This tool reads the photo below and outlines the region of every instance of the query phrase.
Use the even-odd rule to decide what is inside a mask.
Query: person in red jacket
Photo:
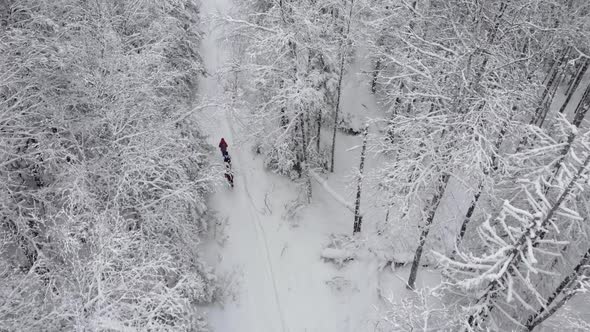
[[[228,153],[227,151],[228,145],[223,137],[221,140],[219,144],[219,148],[221,149],[222,155],[222,156],[226,157],[225,156],[229,154]]]

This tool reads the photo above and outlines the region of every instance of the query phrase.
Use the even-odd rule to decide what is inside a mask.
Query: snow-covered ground
[[[215,26],[214,20],[205,20],[203,54],[207,70],[211,75],[200,83],[204,98],[219,106],[209,108],[203,115],[207,124],[205,129],[212,145],[216,146],[221,137],[227,139],[235,173],[235,188],[221,185],[211,199],[211,207],[219,212],[225,226],[223,232],[207,245],[210,263],[217,267],[225,288],[223,303],[209,308],[209,320],[214,331],[222,332],[239,331],[312,331],[372,331],[377,312],[379,276],[377,259],[358,259],[341,268],[322,260],[321,254],[333,234],[351,234],[354,216],[314,183],[314,202],[291,218],[286,217],[287,211],[297,197],[298,185],[264,170],[261,160],[252,153],[249,143],[240,140],[240,128],[233,120],[231,112],[223,101],[223,90],[218,73],[229,55],[225,48],[222,28]],[[342,192],[346,192],[347,178],[353,163],[358,160],[359,149],[346,151],[360,143],[359,137],[340,139],[337,173],[331,179],[331,186]],[[204,0],[202,6],[203,17],[218,17],[228,12],[230,5],[229,0]],[[403,281],[407,276],[395,277],[389,272],[396,287],[406,292]],[[346,89],[356,89],[353,84]]]
[[[211,206],[222,214],[222,219],[228,221],[226,232],[229,239],[222,248],[210,248],[214,251],[219,251],[219,261],[212,263],[218,266],[220,273],[227,275],[227,294],[235,292],[235,302],[227,302],[224,308],[213,309],[210,313],[210,321],[216,331],[284,331],[284,321],[267,238],[263,227],[260,213],[253,198],[247,190],[249,182],[253,180],[250,176],[256,169],[248,155],[248,149],[243,146],[237,146],[229,112],[223,106],[215,106],[207,110],[207,130],[212,145],[216,146],[220,138],[224,137],[229,143],[229,149],[236,174],[235,181],[235,188],[220,187],[217,193],[212,197]],[[202,50],[206,67],[210,75],[201,82],[205,97],[213,103],[222,101],[223,91],[219,78],[216,73],[226,58],[226,53],[222,47],[221,30],[215,29],[213,20],[208,20]],[[210,19],[215,15],[224,13],[228,10],[229,2],[222,0],[203,1],[202,10]]]
[[[260,159],[253,153],[249,142],[242,139],[244,130],[232,115],[231,103],[224,99],[224,91],[219,73],[230,57],[222,26],[218,26],[212,18],[227,15],[231,6],[230,0],[203,0],[201,9],[204,19],[202,53],[209,76],[201,81],[202,97],[215,105],[202,114],[210,143],[215,147],[222,136],[228,141],[235,175],[235,188],[222,184],[211,198],[210,206],[219,212],[222,223],[216,236],[205,247],[210,263],[217,267],[224,289],[222,302],[208,308],[210,325],[216,332],[335,331],[375,331],[385,296],[397,301],[415,294],[405,288],[408,268],[379,270],[381,262],[367,246],[357,252],[354,260],[341,267],[320,258],[333,235],[351,235],[353,216],[317,184],[313,183],[313,203],[291,214],[299,189],[296,184],[265,170]],[[355,76],[367,69],[357,60],[345,79],[342,104],[344,113],[358,129],[367,119],[378,115],[377,106],[365,80]],[[327,179],[331,187],[352,202],[351,175],[359,160],[361,137],[339,135],[337,143],[336,172]],[[461,220],[472,196],[457,182],[445,194],[434,224],[449,225],[449,220]],[[375,188],[367,187],[363,197],[363,209],[366,215],[363,231],[357,238],[357,243],[368,243],[374,235],[377,222],[384,219],[386,209],[378,204]],[[419,271],[417,286],[431,286],[439,283],[439,273],[425,268]],[[366,169],[379,162],[375,156],[370,156]],[[397,234],[397,239],[407,241],[408,234]],[[457,229],[450,229],[449,234],[455,234]],[[454,235],[448,239],[452,245]],[[221,154],[215,156],[221,161]]]

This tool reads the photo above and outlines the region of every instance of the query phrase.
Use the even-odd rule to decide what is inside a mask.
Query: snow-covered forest
[[[193,1],[62,1],[2,1],[0,9],[0,87],[1,190],[0,331],[124,330],[130,328],[141,330],[201,330],[205,323],[192,304],[212,301],[217,288],[212,270],[199,259],[197,246],[212,217],[206,205],[206,196],[216,175],[207,157],[212,149],[206,145],[194,114],[198,88],[198,76],[204,71],[199,53],[199,9]]]
[[[0,331],[293,331],[590,331],[590,61],[590,2],[583,0],[17,0],[0,1]]]

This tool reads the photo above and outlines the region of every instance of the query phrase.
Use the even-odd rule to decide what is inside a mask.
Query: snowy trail
[[[226,230],[229,240],[223,250],[218,269],[233,276],[232,283],[236,283],[237,302],[227,303],[224,308],[213,308],[210,313],[210,322],[215,331],[287,331],[281,309],[280,300],[272,265],[268,243],[264,229],[261,224],[260,214],[248,189],[249,184],[245,175],[252,169],[236,140],[238,136],[233,126],[230,111],[219,106],[209,110],[207,116],[209,124],[205,129],[209,135],[210,143],[216,146],[219,139],[224,136],[230,145],[229,149],[235,174],[235,187],[231,189],[219,189],[212,199],[213,206],[230,220]],[[229,56],[223,47],[223,30],[215,25],[213,20],[207,19],[205,23],[202,51],[206,68],[210,75],[201,81],[201,90],[204,94],[204,98],[216,104],[222,104],[223,87],[217,73]],[[201,10],[204,18],[209,18],[226,14],[230,7],[229,0],[203,0]]]
[[[251,143],[242,140],[242,132],[249,130],[241,124],[230,101],[224,100],[224,82],[218,74],[231,59],[230,42],[226,40],[222,25],[210,18],[229,15],[231,7],[230,0],[202,0],[201,10],[204,36],[201,53],[209,76],[201,79],[199,89],[205,102],[215,106],[202,113],[203,128],[213,146],[217,146],[221,136],[227,140],[235,175],[235,188],[219,187],[210,200],[210,207],[218,212],[222,220],[226,220],[224,245],[210,243],[205,251],[209,261],[223,279],[222,286],[227,287],[222,305],[217,304],[207,308],[210,327],[215,332],[350,332],[373,331],[369,323],[375,312],[374,304],[377,299],[377,268],[374,263],[361,261],[343,268],[337,268],[321,260],[320,255],[332,234],[348,234],[352,226],[352,214],[319,188],[314,189],[314,202],[300,211],[296,217],[284,217],[289,207],[298,197],[299,187],[288,179],[266,171],[261,160],[251,152]],[[349,160],[342,167],[358,157],[354,151],[339,153],[339,158]],[[351,140],[338,148],[345,151],[359,142]],[[343,192],[346,181],[341,173],[336,176],[341,179]],[[221,163],[221,155],[218,149],[214,155]]]
[[[263,227],[262,227],[260,218],[253,198],[248,189],[249,185],[248,181],[246,177],[240,177],[243,187],[243,189],[247,196],[249,203],[251,220],[254,224],[258,243],[262,242],[264,245],[266,264],[271,279],[275,297],[276,304],[281,323],[282,331],[289,331],[286,327],[284,316],[282,310],[276,281],[276,277],[273,269],[267,237]],[[226,109],[225,113],[227,121],[233,137],[237,136],[231,120]],[[241,152],[238,152],[241,161],[245,159],[241,157]]]

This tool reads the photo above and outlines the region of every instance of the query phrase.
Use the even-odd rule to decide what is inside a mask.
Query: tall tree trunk
[[[505,273],[509,273],[512,269],[517,268],[518,264],[522,261],[522,256],[517,253],[524,249],[529,238],[535,246],[538,239],[530,239],[531,231],[525,231],[514,245],[514,249],[509,253],[510,259],[507,263],[507,267],[504,273],[489,283],[486,290],[478,299],[475,305],[481,308],[469,317],[467,323],[472,330],[487,317],[487,313],[491,311],[494,306],[491,302],[497,295],[498,288],[504,287],[499,280],[504,277]],[[579,180],[585,175],[587,168],[590,163],[590,153],[570,181],[555,203],[551,207],[547,214],[538,224],[534,222],[533,227],[545,228],[560,207],[564,200],[569,196]],[[482,321],[477,321],[479,317]]]
[[[471,204],[468,209],[461,226],[456,242],[456,247],[458,248],[462,241],[466,232],[467,227],[469,223],[477,205],[479,199],[481,195],[483,187],[483,184],[480,183],[480,184]]]
[[[505,2],[501,2],[500,7],[494,19],[495,24],[493,29],[490,32],[487,42],[488,45],[492,45],[495,41],[495,39],[499,30],[501,19],[505,12],[508,6]],[[484,72],[486,67],[489,60],[489,56],[490,55],[486,54],[483,60],[481,65],[478,69],[475,74],[475,78],[470,85],[478,84]],[[483,49],[479,49],[477,53],[480,55],[484,54]]]
[[[376,91],[376,87],[379,74],[381,65],[381,58],[377,59],[375,64],[375,68],[373,72],[373,76],[371,86],[371,92],[374,94]]]
[[[590,108],[590,84],[586,90],[584,95],[580,101],[575,114],[572,125],[578,129]],[[565,160],[571,149],[576,136],[576,132],[571,132],[568,136],[567,142],[565,147],[561,151],[559,159],[555,165],[551,174],[551,177],[548,182],[551,184],[561,169]],[[543,190],[545,194],[549,190],[549,186],[546,186]]]
[[[565,76],[565,72],[566,68],[564,68],[557,78],[556,83],[552,86],[550,91],[541,109],[540,114],[537,125],[538,127],[542,127],[549,111],[551,110],[551,106],[557,91],[561,85]]]
[[[358,182],[357,187],[357,191],[355,203],[355,215],[354,222],[353,233],[361,232],[362,216],[360,213],[361,189],[362,191],[363,174],[365,159],[367,143],[369,124],[365,125],[363,136],[364,135],[359,168]]]
[[[581,287],[580,281],[576,280],[570,288],[570,291],[559,301],[550,309],[529,326],[527,326],[528,331],[531,331],[537,326],[550,317],[567,303],[573,296],[577,294]]]
[[[336,108],[334,118],[334,125],[332,141],[331,159],[330,172],[334,173],[334,161],[335,151],[336,135],[338,124],[338,117],[340,109],[340,103],[341,95],[342,83],[344,72],[344,67],[345,63],[347,46],[347,42],[348,36],[350,32],[350,28],[354,6],[354,0],[351,0],[350,8],[347,25],[346,33],[344,34],[340,52],[341,52],[341,60],[339,77],[337,91],[337,97]]]
[[[279,5],[281,14],[281,18],[284,24],[286,24],[285,12],[283,0],[279,0]]]
[[[559,113],[564,113],[565,110],[571,100],[584,76],[590,64],[590,60],[586,59],[585,58],[582,65],[576,74],[566,93],[566,98],[559,111]]]
[[[582,275],[590,261],[590,248],[575,267],[572,273],[564,278],[562,281],[547,300],[544,307],[539,308],[539,310],[528,318],[526,324],[527,331],[532,331],[537,326],[549,317],[571,298],[569,295],[576,292],[568,292],[562,300],[568,298],[563,303],[559,302],[553,307],[546,311],[551,305],[566,289],[571,288],[572,284],[576,284],[578,278]]]
[[[344,69],[345,57],[342,53],[340,68],[337,90],[337,98],[335,111],[334,118],[334,124],[332,142],[331,155],[330,172],[334,173],[334,164],[335,150],[336,136],[338,125],[338,117],[340,109],[340,104],[341,94],[342,82]]]
[[[286,107],[281,107],[280,112],[280,126],[282,129],[286,129],[289,122],[288,116],[286,114]],[[283,89],[284,85],[284,81],[282,79],[279,83],[279,88],[282,89]],[[237,96],[237,92],[233,95],[236,96]]]
[[[306,188],[307,200],[309,204],[311,202],[312,194],[311,180],[309,174],[309,168],[307,152],[307,144],[305,126],[304,115],[302,110],[299,118],[302,138],[302,151],[303,155],[302,172],[305,176],[306,182]]]
[[[590,84],[589,84],[586,89],[575,110],[575,116],[573,124],[577,127],[580,125],[584,118],[584,116],[579,117],[579,114],[586,113],[590,107]],[[575,121],[577,121],[577,125],[576,123]]]
[[[307,144],[306,146],[308,147],[312,145],[312,140],[313,134],[312,132],[313,128],[311,119],[310,114],[310,112],[305,112],[305,123]],[[309,154],[308,157],[309,159]]]
[[[456,247],[458,248],[465,234],[468,225],[474,212],[483,189],[483,183],[480,183],[477,190],[472,202],[468,209],[461,226],[458,236],[456,240]],[[494,154],[491,159],[491,163],[490,167],[491,171],[495,171],[498,168],[497,155],[502,144],[504,140],[505,135],[508,128],[508,123],[512,120],[512,115],[509,120],[504,123],[500,131],[497,139],[494,145]],[[484,168],[484,175],[487,176],[491,172]],[[516,107],[512,109],[516,112]]]
[[[316,146],[316,150],[319,156],[320,152],[321,133],[322,111],[321,109],[320,109],[318,110],[317,125],[317,129]]]
[[[371,90],[373,94],[376,92],[377,81],[380,73],[382,60],[381,56],[379,56],[376,61],[375,63],[375,67],[373,72],[373,76],[371,84]],[[377,47],[382,47],[384,42],[384,37],[383,32],[378,32],[382,35],[377,39]]]
[[[547,101],[547,97],[551,92],[558,77],[561,72],[561,68],[566,59],[569,53],[570,49],[569,47],[563,51],[561,56],[558,62],[552,67],[552,71],[546,84],[544,88],[539,102],[540,106],[535,110],[535,114],[531,120],[530,124],[537,124],[544,113],[545,107]]]
[[[536,108],[535,112],[530,121],[530,124],[540,125],[542,126],[543,122],[539,120],[543,119],[547,114],[551,101],[549,101],[549,107],[547,104],[547,96],[553,88],[557,75],[561,72],[560,68],[561,68],[570,50],[570,46],[562,52],[560,59],[553,64],[549,73],[544,81],[547,81],[544,88],[539,102],[539,106]],[[527,137],[525,135],[518,143],[516,148],[516,152],[520,152],[527,145],[528,141]],[[559,87],[555,87],[556,90]]]
[[[411,268],[409,277],[407,285],[407,288],[413,290],[415,289],[415,282],[417,275],[418,267],[419,267],[424,246],[428,235],[437,209],[439,205],[446,188],[450,176],[451,175],[447,174],[442,175],[436,192],[431,202],[425,223],[422,230]]]
[[[577,132],[571,132],[568,136],[566,144],[561,151],[560,155],[558,160],[554,166],[551,172],[550,178],[546,182],[547,184],[543,183],[541,186],[543,194],[547,194],[559,173],[562,168],[567,156],[570,152],[573,146],[574,141],[577,135]],[[590,109],[590,85],[589,85],[576,110],[575,116],[571,124],[578,129],[585,116]],[[539,239],[544,239],[548,232],[541,232],[539,235]]]

